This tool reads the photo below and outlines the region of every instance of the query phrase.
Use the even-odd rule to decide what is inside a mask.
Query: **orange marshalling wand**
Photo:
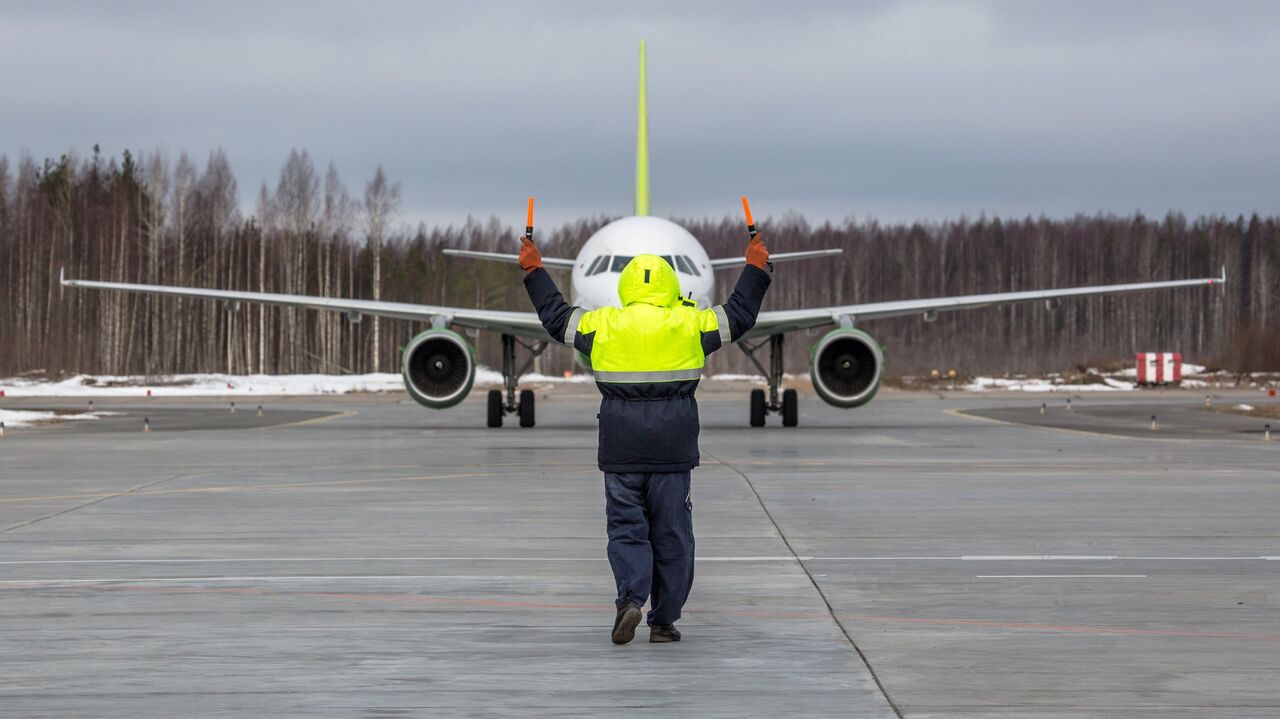
[[[743,195],[742,198],[742,202],[746,218],[747,228],[751,238],[753,238],[758,234],[753,220],[747,196]]]
[[[525,230],[525,236],[527,240],[532,241],[533,231],[534,199],[533,195],[528,198],[526,223]]]

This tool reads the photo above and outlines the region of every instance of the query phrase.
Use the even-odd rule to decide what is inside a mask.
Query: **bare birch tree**
[[[317,279],[318,291],[323,297],[335,294],[335,266],[341,259],[341,247],[349,241],[348,233],[352,214],[352,202],[334,164],[330,162],[325,177],[318,235],[325,249],[321,263],[317,263]],[[324,362],[330,369],[343,368],[337,339],[342,329],[343,317],[329,314],[322,317],[320,344]]]
[[[307,276],[306,268],[311,258],[310,245],[317,213],[318,177],[308,152],[293,149],[282,169],[274,199],[283,227],[283,267],[287,292],[294,294],[306,294]],[[301,312],[295,308],[287,308],[283,310],[286,319],[286,327],[279,350],[288,360],[285,372],[298,372],[302,366],[302,354],[306,327],[300,322]]]
[[[382,247],[392,219],[399,206],[401,189],[400,182],[393,183],[389,182],[381,165],[378,165],[374,176],[366,186],[364,197],[364,217],[369,251],[372,262],[372,293],[374,301],[382,299]],[[374,317],[372,324],[372,371],[379,372],[381,365],[381,346],[379,318]]]
[[[257,237],[257,291],[264,294],[267,290],[266,266],[267,238],[275,226],[274,220],[275,216],[273,202],[265,182],[259,188],[256,216],[259,230]],[[268,330],[266,306],[259,304],[258,311],[257,373],[267,373],[266,356],[266,346]]]

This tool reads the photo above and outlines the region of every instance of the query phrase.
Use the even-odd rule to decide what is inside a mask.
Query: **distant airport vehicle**
[[[355,322],[365,315],[430,322],[431,328],[413,337],[402,351],[402,373],[407,391],[419,404],[440,410],[461,403],[471,390],[475,375],[474,347],[452,327],[501,333],[503,390],[491,389],[488,395],[487,425],[498,428],[506,414],[517,414],[522,427],[533,427],[535,420],[533,391],[517,391],[520,378],[551,341],[535,313],[438,306],[379,301],[68,279],[60,280],[66,286],[221,300],[231,309],[245,302],[344,312]],[[784,337],[788,332],[833,327],[811,347],[810,379],[818,396],[833,406],[850,409],[870,402],[880,387],[884,364],[881,344],[857,325],[868,320],[915,315],[930,323],[942,312],[1040,300],[1051,310],[1066,298],[1226,283],[1224,267],[1222,277],[959,296],[761,312],[753,329],[737,343],[767,381],[767,389],[750,390],[749,425],[764,426],[767,413],[780,413],[784,427],[798,424],[797,390],[782,390]],[[714,270],[744,265],[744,257],[711,259],[694,236],[676,223],[649,215],[645,47],[641,42],[634,215],[611,222],[590,237],[575,259],[543,257],[544,268],[572,270],[572,304],[589,309],[618,304],[617,276],[632,257],[641,253],[661,255],[675,268],[682,290],[701,307],[711,306],[714,293]],[[772,263],[841,254],[840,249],[772,253]],[[519,255],[447,249],[447,255],[516,263]],[[517,343],[530,353],[524,364],[516,365]],[[767,344],[769,352],[767,367],[756,355]]]

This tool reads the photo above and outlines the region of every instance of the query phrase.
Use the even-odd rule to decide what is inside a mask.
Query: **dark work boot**
[[[681,635],[678,629],[671,625],[654,624],[650,626],[650,643],[660,643],[677,642],[681,640]]]
[[[634,637],[636,628],[642,617],[641,608],[633,602],[626,602],[617,612],[611,636],[613,643],[621,645],[629,643]]]

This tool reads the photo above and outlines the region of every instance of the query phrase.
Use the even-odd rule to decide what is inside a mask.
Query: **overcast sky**
[[[736,214],[739,194],[750,194],[758,216],[796,211],[813,221],[871,216],[887,220],[938,219],[986,214],[1063,216],[1081,212],[1277,213],[1280,204],[1280,3],[1009,2],[869,3],[670,3],[648,0],[601,10],[602,3],[356,3],[5,2],[0,8],[0,67],[4,68],[0,153],[48,158],[69,151],[186,150],[200,161],[219,145],[230,155],[248,209],[264,179],[272,188],[290,148],[306,148],[322,168],[333,161],[353,194],[358,194],[378,163],[403,184],[402,220],[447,223],[494,213],[517,224],[526,194],[537,194],[542,222],[556,223],[585,215],[628,215],[632,203],[637,45],[648,42],[653,213],[675,217]]]

